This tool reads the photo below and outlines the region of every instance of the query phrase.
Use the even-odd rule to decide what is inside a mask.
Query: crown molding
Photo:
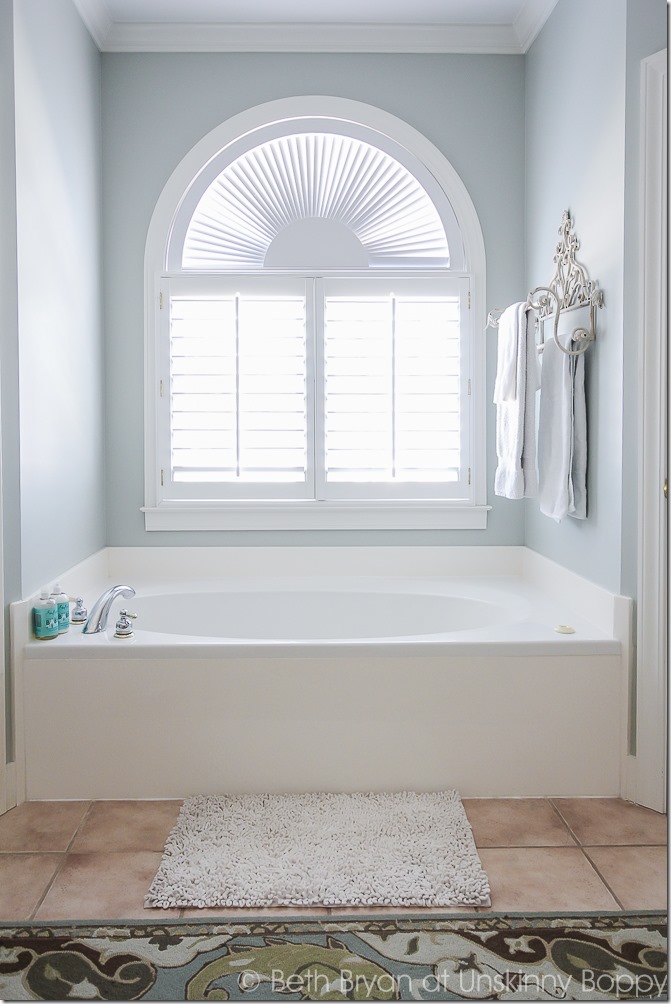
[[[103,51],[120,52],[307,52],[522,54],[518,37],[511,25],[426,25],[412,24],[226,24],[142,23],[111,23],[100,47]],[[76,0],[77,4],[92,3],[96,0]]]
[[[513,27],[519,47],[520,53],[526,53],[546,22],[559,0],[526,0],[515,19]]]
[[[113,23],[104,0],[72,0],[98,49],[105,50],[106,41],[113,29]]]

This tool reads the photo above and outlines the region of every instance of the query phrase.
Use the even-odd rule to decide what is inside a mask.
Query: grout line
[[[477,845],[477,852],[495,849],[575,849],[575,844],[571,843],[502,843],[498,844],[489,844]]]
[[[88,819],[97,800],[89,800],[89,804],[74,832],[65,850],[66,855],[69,853],[74,842],[80,831]]]
[[[61,852],[59,854],[61,860],[50,880],[47,884],[43,892],[30,915],[28,919],[29,921],[33,921],[37,912],[46,898],[47,896],[64,867],[67,860],[67,853]],[[59,852],[51,852],[55,854]]]
[[[68,861],[69,853],[71,847],[80,829],[88,817],[94,804],[94,800],[89,800],[89,804],[76,827],[72,836],[63,852],[49,852],[52,853],[59,853],[61,860],[52,877],[43,892],[30,916],[28,920],[34,920],[36,914]]]
[[[616,848],[628,848],[651,847],[661,847],[668,850],[668,843],[656,841],[644,842],[637,842],[633,843],[629,842],[625,843],[617,843],[612,841],[602,844],[591,842],[585,844],[584,847],[588,849],[591,848],[597,849],[605,847]]]
[[[548,798],[548,801],[564,826],[577,845],[577,846],[582,848],[582,844],[573,829],[563,815],[561,811],[552,798]]]
[[[585,849],[581,847],[581,851],[599,879],[609,892],[616,902],[621,910],[625,911],[625,908],[613,889],[599,870],[594,861],[590,858]]]

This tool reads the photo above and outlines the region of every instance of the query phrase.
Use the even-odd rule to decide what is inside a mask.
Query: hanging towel
[[[512,499],[535,496],[537,491],[535,444],[535,394],[540,385],[533,323],[529,319],[525,301],[508,306],[501,316],[498,331],[497,373],[494,396],[497,409],[496,446],[498,460],[494,483],[495,494]]]
[[[573,389],[573,443],[571,473],[569,488],[569,504],[568,515],[578,519],[587,519],[587,491],[586,484],[587,462],[587,418],[585,388],[585,363],[584,352],[579,355],[572,357],[571,362]]]
[[[562,352],[552,338],[545,341],[542,364],[538,435],[538,453],[539,501],[541,511],[559,523],[567,514],[581,519],[586,519],[586,475],[587,451],[586,406],[584,384],[584,354],[572,356]]]
[[[518,303],[506,308],[500,316],[498,328],[497,357],[497,368],[493,399],[496,404],[516,399],[519,331],[519,308],[525,305]]]

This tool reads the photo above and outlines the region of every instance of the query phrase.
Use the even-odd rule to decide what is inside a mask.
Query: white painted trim
[[[486,463],[485,450],[486,384],[485,379],[486,257],[481,225],[469,193],[457,172],[437,147],[406,122],[376,107],[356,101],[328,96],[309,95],[272,101],[248,109],[221,124],[200,140],[185,156],[172,173],[159,197],[149,226],[145,252],[145,507],[145,529],[167,529],[166,518],[157,514],[168,510],[159,505],[160,487],[158,483],[159,391],[155,377],[158,371],[157,347],[160,339],[158,302],[160,278],[166,267],[167,239],[185,195],[199,173],[227,146],[274,121],[316,118],[334,118],[371,128],[401,145],[433,175],[446,193],[456,216],[465,249],[465,271],[473,274],[471,307],[472,363],[471,427],[473,436],[472,465],[474,474],[473,493],[474,506],[457,510],[445,505],[440,516],[432,514],[433,522],[427,523],[425,514],[415,506],[417,513],[409,522],[381,522],[377,526],[462,529],[470,525],[482,529],[486,524]],[[178,509],[171,510],[172,529],[200,529],[186,510],[182,510],[185,522],[181,523]],[[214,521],[210,529],[231,528],[222,508],[216,512],[207,509]],[[295,514],[285,523],[280,523],[277,528],[296,527]],[[364,521],[354,525],[368,528],[372,510],[367,510]],[[353,526],[340,517],[335,526]],[[321,528],[334,524],[306,523]]]
[[[11,662],[7,657],[5,642],[4,591],[3,578],[0,576],[0,815],[15,804],[10,788],[10,772],[6,754],[7,738],[7,703],[6,699],[7,687],[6,683],[7,678],[11,678]],[[4,567],[2,487],[2,477],[0,472],[0,568]]]
[[[239,530],[366,529],[486,529],[489,506],[452,506],[448,503],[437,504],[413,503],[406,505],[317,503],[271,503],[255,502],[253,506],[224,503],[213,507],[163,504],[159,506],[143,508],[146,530]]]
[[[526,0],[512,24],[522,53],[526,53],[535,39],[538,35],[557,4],[558,0]]]
[[[523,54],[516,31],[512,25],[475,25],[339,23],[329,24],[193,24],[125,23],[117,22],[112,24],[99,43],[102,51],[191,52],[358,52],[415,53]]]
[[[11,762],[6,765],[5,781],[6,785],[6,811],[14,807],[18,804],[17,797],[16,762]]]
[[[113,30],[114,26],[106,6],[103,0],[73,0],[81,18],[98,48],[104,52],[106,42]]]
[[[666,49],[641,62],[641,150],[639,240],[640,337],[639,396],[641,417],[638,443],[639,465],[639,509],[636,692],[636,766],[634,786],[631,796],[636,802],[661,811],[665,810],[667,745],[667,703],[666,680],[668,656],[667,589],[668,504],[663,495],[662,486],[667,472],[668,437],[666,418],[668,403],[667,378],[667,228],[667,84]]]
[[[26,774],[25,735],[23,658],[26,644],[31,640],[31,631],[30,627],[31,607],[30,601],[26,599],[10,603],[11,664],[13,677],[14,726],[15,772],[14,776],[16,805],[26,801]]]
[[[634,646],[634,602],[630,597],[614,596],[612,602],[613,618],[612,633],[621,645],[620,702],[620,794],[622,798],[629,798],[629,788],[631,781],[634,758],[630,756],[630,712],[632,696],[631,683],[635,655]]]

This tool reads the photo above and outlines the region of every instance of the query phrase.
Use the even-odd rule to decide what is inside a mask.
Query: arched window
[[[148,528],[481,526],[485,525],[482,402],[482,352],[473,318],[484,280],[484,256],[477,217],[461,182],[438,151],[405,124],[370,107],[325,97],[271,103],[237,117],[204,139],[181,164],[166,187],[152,219],[147,246],[147,417],[146,524]]]

